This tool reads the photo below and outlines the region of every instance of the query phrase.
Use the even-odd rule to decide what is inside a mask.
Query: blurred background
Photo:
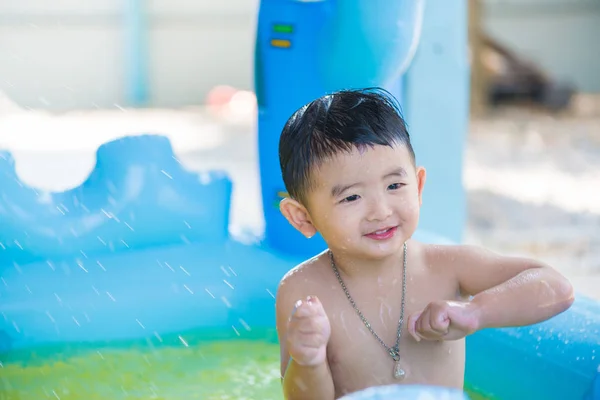
[[[189,169],[225,168],[235,180],[231,232],[237,235],[263,230],[257,167],[256,132],[256,105],[253,89],[253,64],[257,0],[228,0],[219,2],[204,0],[55,0],[0,0],[0,147],[12,151],[21,180],[42,190],[62,191],[80,185],[94,167],[96,148],[106,141],[130,134],[157,133],[169,136],[180,161]],[[600,46],[600,0],[470,0],[470,46],[472,115],[466,150],[463,181],[468,193],[469,218],[465,241],[509,253],[530,255],[549,262],[570,277],[579,291],[600,298]]]

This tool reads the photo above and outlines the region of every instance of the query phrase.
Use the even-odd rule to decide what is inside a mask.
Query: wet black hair
[[[386,90],[379,88],[367,88],[365,89],[343,90],[319,98],[298,109],[287,121],[282,131],[279,143],[279,160],[284,183],[289,196],[302,202],[306,194],[311,188],[311,171],[315,166],[340,152],[351,152],[353,148],[372,147],[376,145],[390,146],[403,145],[407,148],[414,164],[415,158],[408,131],[397,100]]]

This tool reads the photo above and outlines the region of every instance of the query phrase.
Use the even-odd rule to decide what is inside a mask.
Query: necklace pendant
[[[393,375],[394,373],[394,378],[398,380],[403,380],[406,374],[406,372],[401,368],[400,364],[400,360],[396,360],[394,364],[394,368]]]

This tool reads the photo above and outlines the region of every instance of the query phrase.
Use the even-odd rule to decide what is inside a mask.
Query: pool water
[[[245,333],[243,339],[228,331],[200,331],[166,337],[154,336],[144,341],[137,341],[48,346],[26,351],[15,351],[0,355],[0,400],[38,400],[43,399],[80,400],[118,400],[151,399],[174,400],[194,399],[213,400],[282,400],[279,366],[279,350],[275,330],[254,330]],[[483,399],[470,393],[471,399]]]

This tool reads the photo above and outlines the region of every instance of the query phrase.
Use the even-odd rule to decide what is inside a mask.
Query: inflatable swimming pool
[[[0,397],[22,399],[148,399],[281,399],[278,349],[274,327],[274,298],[280,277],[307,255],[322,248],[323,242],[303,240],[284,224],[273,206],[281,192],[281,182],[274,166],[276,134],[287,112],[317,92],[345,85],[386,84],[403,99],[419,156],[433,176],[418,238],[429,242],[459,241],[464,218],[464,196],[460,185],[461,145],[467,117],[467,84],[465,18],[466,2],[429,1],[426,9],[421,1],[406,2],[394,9],[387,0],[369,0],[370,12],[355,13],[365,0],[332,1],[271,0],[261,2],[257,48],[257,92],[259,103],[259,144],[266,227],[265,241],[250,245],[233,240],[228,233],[232,183],[224,173],[214,171],[199,175],[184,170],[174,157],[168,140],[158,135],[133,136],[105,144],[97,152],[97,166],[83,185],[63,193],[41,193],[19,181],[10,152],[0,152]],[[599,400],[600,304],[580,296],[569,311],[546,323],[526,328],[482,331],[467,339],[467,381],[470,396],[502,399]],[[399,54],[385,56],[384,46],[375,48],[383,60],[364,64],[362,71],[348,72],[348,76],[333,76],[330,67],[352,43],[352,57],[359,58],[377,42],[377,32],[398,36]],[[309,62],[312,54],[334,58],[323,64]],[[364,28],[360,37],[348,31],[351,21]],[[413,38],[421,29],[420,52],[414,53]],[[398,82],[404,64],[414,55],[410,68]],[[370,398],[391,398],[375,390]],[[400,24],[394,13],[405,17],[406,24]],[[393,31],[401,25],[409,34]],[[309,52],[318,42],[321,52]],[[312,67],[306,68],[297,61],[303,59]],[[311,74],[328,78],[309,80]]]
[[[16,185],[3,185],[0,215],[5,223],[0,235],[3,250],[0,271],[0,356],[3,390],[17,398],[42,398],[53,391],[62,399],[143,398],[153,394],[171,399],[196,398],[277,399],[280,394],[278,348],[274,328],[274,297],[280,277],[302,259],[260,245],[246,245],[227,237],[231,184],[224,175],[215,173],[202,179],[174,163],[168,140],[159,136],[139,136],[108,143],[99,150],[97,167],[82,187],[35,201],[36,192],[17,181],[9,154],[2,154],[0,168],[2,179]],[[600,308],[597,302],[579,297],[570,311],[547,323],[525,328],[482,331],[468,339],[467,383],[471,396],[484,395],[496,398],[597,399],[598,391],[591,386],[597,376],[600,335]],[[122,172],[115,175],[101,171],[109,160]],[[420,231],[420,240],[440,242],[439,238]],[[215,207],[208,212],[207,204],[209,199]]]

